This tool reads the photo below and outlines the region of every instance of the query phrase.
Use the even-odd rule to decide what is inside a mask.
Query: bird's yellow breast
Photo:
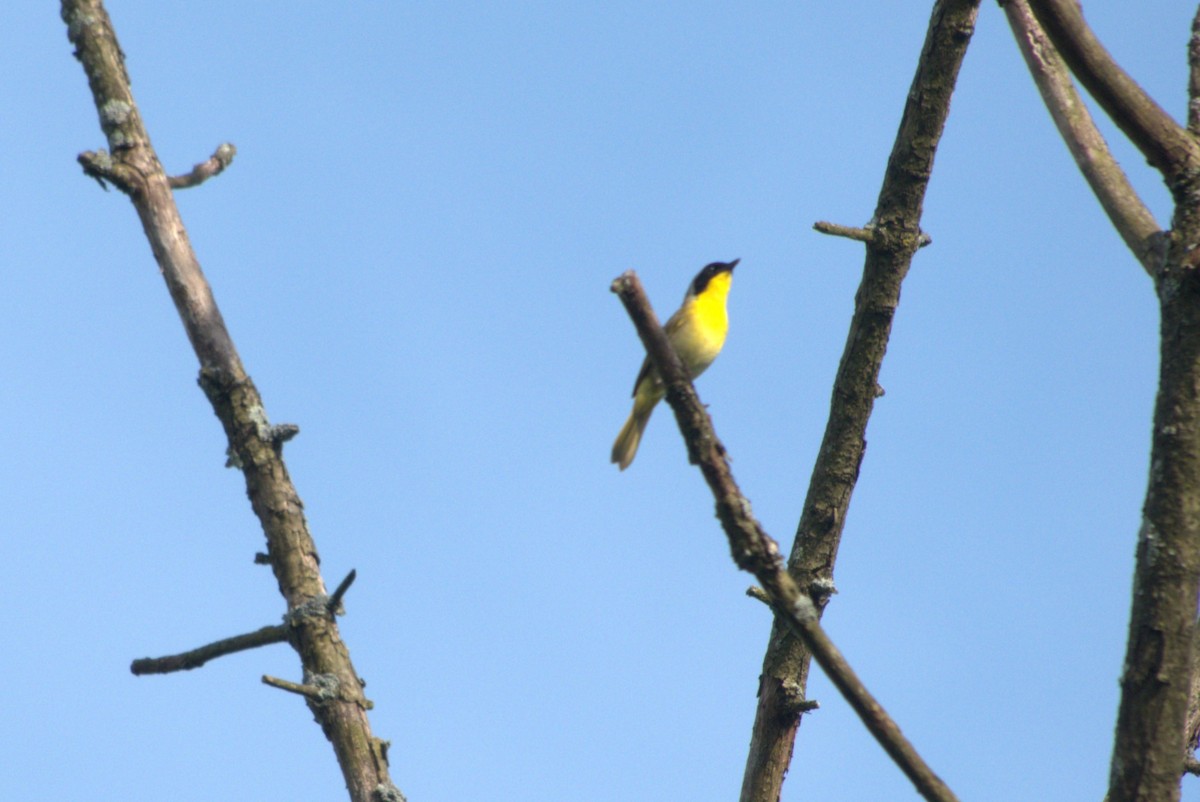
[[[699,375],[709,366],[722,349],[728,330],[727,299],[731,285],[732,273],[726,272],[715,276],[698,296],[689,297],[679,314],[680,324],[678,330],[670,333],[673,346],[693,378]]]

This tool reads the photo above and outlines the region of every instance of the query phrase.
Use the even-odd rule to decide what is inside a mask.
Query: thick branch
[[[1117,231],[1147,272],[1153,276],[1161,265],[1162,253],[1160,228],[1113,156],[1072,82],[1064,62],[1048,39],[1030,8],[1027,0],[1007,0],[1004,8],[1018,45],[1042,98],[1070,152]]]
[[[1112,59],[1088,28],[1077,5],[1067,0],[1030,0],[1030,7],[1069,67],[1117,124],[1163,175],[1176,201],[1170,236],[1161,238],[1162,256],[1151,254],[1149,263],[1160,303],[1160,372],[1153,427],[1150,475],[1138,541],[1127,647],[1121,679],[1121,696],[1110,773],[1108,802],[1168,802],[1179,799],[1181,766],[1195,737],[1194,666],[1194,641],[1200,578],[1200,473],[1200,274],[1197,270],[1200,241],[1200,151],[1190,133],[1179,127]],[[1199,59],[1195,23],[1190,47],[1189,126],[1196,127]]]
[[[725,531],[735,564],[756,576],[780,619],[802,640],[872,734],[928,801],[948,802],[957,798],[920,756],[880,704],[870,694],[820,626],[817,609],[807,595],[802,593],[786,569],[777,543],[769,537],[751,513],[749,501],[742,494],[730,470],[724,447],[716,436],[711,421],[683,367],[654,314],[635,274],[629,271],[615,280],[612,287],[628,310],[652,362],[664,380],[667,398],[686,442],[690,461],[699,466],[716,501],[717,516]]]
[[[1200,135],[1200,8],[1198,8],[1193,20],[1188,47],[1189,80],[1188,85],[1188,131],[1194,135]]]
[[[935,5],[874,214],[862,280],[855,298],[855,309],[833,389],[829,417],[789,559],[789,570],[801,589],[822,588],[824,599],[833,583],[833,570],[847,511],[866,446],[865,431],[879,390],[878,379],[904,277],[921,242],[920,219],[923,200],[960,65],[973,32],[979,0],[940,0]],[[806,691],[810,655],[805,645],[777,623],[772,630],[760,678],[757,710],[741,795],[742,802],[777,802],[790,761],[800,717],[792,700]]]
[[[1030,0],[1029,4],[1048,36],[1072,71],[1097,102],[1143,154],[1152,165],[1162,172],[1173,192],[1178,192],[1175,182],[1181,173],[1200,162],[1200,153],[1190,137],[1113,59],[1086,24],[1076,0]]]
[[[187,236],[166,175],[155,154],[132,95],[122,53],[109,18],[100,0],[62,0],[62,14],[76,55],[86,72],[110,154],[109,161],[96,167],[131,198],[200,365],[200,382],[225,430],[232,456],[244,475],[249,498],[263,528],[272,567],[290,614],[326,596],[316,549],[303,514],[303,506],[283,462],[277,431],[270,425],[262,400],[244,369]],[[333,615],[295,617],[290,639],[299,654],[306,676],[333,677],[343,692],[335,699],[309,706],[333,746],[353,802],[368,802],[383,792],[391,798],[400,797],[390,782],[384,751],[372,735],[366,715],[368,704]]]
[[[1189,702],[1185,728],[1185,750],[1191,763],[1196,763],[1194,753],[1200,745],[1200,620],[1193,625],[1192,638],[1192,669],[1191,680],[1188,693]],[[1190,769],[1185,766],[1185,772],[1194,773]]]
[[[256,631],[225,639],[179,654],[156,658],[143,658],[132,661],[131,672],[135,675],[160,674],[197,668],[209,661],[226,655],[263,646],[288,641],[288,628],[282,624],[264,627]]]
[[[1121,678],[1121,694],[1112,759],[1108,799],[1112,802],[1168,802],[1179,799],[1180,768],[1193,735],[1189,727],[1194,665],[1193,646],[1200,580],[1200,405],[1200,273],[1187,264],[1189,250],[1200,244],[1200,221],[1194,206],[1189,214],[1175,214],[1177,223],[1167,261],[1167,277],[1160,283],[1161,347],[1159,388],[1155,407],[1148,488],[1138,540],[1127,647]]]

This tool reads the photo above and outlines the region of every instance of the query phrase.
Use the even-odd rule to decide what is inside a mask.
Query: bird
[[[723,347],[728,329],[727,299],[731,286],[733,271],[741,259],[735,259],[731,262],[714,262],[707,265],[692,280],[681,306],[668,320],[664,328],[667,337],[691,379],[698,377],[715,359]],[[613,444],[611,459],[623,472],[631,464],[637,452],[644,430],[655,407],[665,394],[665,385],[648,357],[643,362],[634,385],[632,411]]]

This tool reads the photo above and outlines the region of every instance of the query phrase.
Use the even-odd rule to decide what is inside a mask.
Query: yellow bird
[[[727,299],[731,286],[733,270],[741,260],[736,259],[729,263],[715,262],[703,268],[692,281],[680,309],[671,316],[664,327],[667,336],[690,378],[695,379],[711,364],[722,349],[728,329]],[[665,394],[665,385],[648,357],[643,363],[634,385],[632,411],[617,437],[612,450],[611,461],[624,471],[635,457],[643,433],[653,410]]]

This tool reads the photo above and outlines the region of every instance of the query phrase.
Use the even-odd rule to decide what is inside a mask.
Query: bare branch
[[[666,384],[666,396],[686,442],[691,463],[698,465],[715,499],[717,515],[725,531],[735,564],[756,576],[777,615],[806,646],[879,743],[928,801],[949,802],[957,798],[920,756],[880,704],[871,695],[819,625],[817,609],[808,596],[802,593],[785,567],[778,545],[764,530],[751,513],[749,503],[733,478],[724,448],[715,434],[711,421],[683,367],[656,318],[636,275],[630,271],[617,278],[611,287],[620,298],[635,325],[652,362]]]
[[[335,678],[341,690],[334,700],[309,706],[333,748],[353,802],[372,802],[382,793],[397,798],[378,739],[372,735],[366,712],[370,706],[332,615],[292,615],[326,596],[317,551],[303,514],[303,504],[289,476],[280,447],[286,432],[271,427],[263,402],[243,366],[186,234],[168,179],[154,151],[133,97],[121,50],[102,0],[62,0],[62,19],[87,77],[110,156],[87,158],[85,165],[94,177],[111,182],[130,197],[200,365],[200,383],[227,435],[232,461],[243,473],[248,496],[265,534],[274,574],[288,608],[289,640],[300,656],[306,676]]]
[[[327,609],[331,615],[337,615],[342,608],[342,600],[345,594],[356,579],[356,570],[352,569],[337,587],[327,602]]]
[[[865,430],[879,392],[878,379],[903,281],[922,240],[920,220],[923,201],[960,66],[971,37],[979,7],[979,0],[939,0],[934,7],[871,223],[866,260],[843,353],[832,391],[829,418],[808,489],[789,560],[789,571],[801,589],[828,588],[816,598],[819,610],[833,588],[833,570],[851,497],[865,450]],[[793,714],[789,698],[806,688],[811,655],[805,645],[777,622],[773,626],[760,677],[756,714],[741,795],[742,802],[776,802],[780,796],[784,776],[790,763],[800,717]]]
[[[1072,71],[1092,96],[1153,166],[1160,170],[1174,193],[1174,180],[1185,170],[1200,161],[1200,151],[1188,135],[1112,58],[1087,25],[1076,0],[1030,0],[1029,4],[1048,36]]]
[[[1194,669],[1194,642],[1200,581],[1200,467],[1200,276],[1196,263],[1200,239],[1200,173],[1176,176],[1177,203],[1163,265],[1155,277],[1161,316],[1159,378],[1152,429],[1149,479],[1138,538],[1127,644],[1121,677],[1121,693],[1110,772],[1109,802],[1160,802],[1180,799],[1180,765],[1188,751],[1190,700]]]
[[[303,696],[315,702],[319,703],[326,700],[326,693],[323,689],[313,685],[305,685],[267,675],[263,675],[261,679],[264,684],[292,693]]]
[[[813,224],[813,228],[816,232],[832,236],[836,236],[866,243],[872,242],[875,235],[873,222],[861,228],[846,226],[826,221],[818,221]],[[932,244],[932,236],[922,231],[918,238],[918,247],[922,248]]]
[[[1138,540],[1129,628],[1107,799],[1111,802],[1154,802],[1179,799],[1180,768],[1193,737],[1194,637],[1200,581],[1200,522],[1194,514],[1200,500],[1200,345],[1200,259],[1200,149],[1190,133],[1179,126],[1116,64],[1088,28],[1077,5],[1069,0],[1030,0],[1030,8],[1076,77],[1163,176],[1176,202],[1170,236],[1157,239],[1162,248],[1161,262],[1151,255],[1151,271],[1160,304],[1160,374],[1153,421],[1149,481]],[[1195,100],[1197,63],[1194,40],[1188,52],[1192,69],[1189,90]],[[1189,103],[1189,123],[1195,119],[1195,104]]]
[[[232,162],[236,154],[236,147],[230,143],[222,143],[208,160],[195,165],[190,172],[182,175],[168,177],[168,184],[173,189],[181,189],[194,187],[223,172]]]
[[[1192,638],[1192,661],[1190,683],[1188,694],[1188,709],[1185,728],[1185,746],[1187,757],[1185,763],[1196,764],[1195,751],[1200,745],[1200,619],[1193,625]],[[1186,765],[1184,770],[1189,773],[1197,773]]]
[[[871,241],[874,235],[872,228],[860,228],[841,225],[826,221],[818,221],[813,224],[813,229],[820,233],[846,238],[857,241],[866,243]]]
[[[1200,152],[1193,137],[1200,123],[1200,11],[1194,20],[1189,48],[1189,130],[1182,129],[1116,64],[1088,28],[1077,5],[1069,0],[1028,0],[1037,20],[1030,19],[1023,0],[1010,0],[1006,10],[1024,54],[1061,132],[1119,232],[1153,278],[1161,306],[1160,376],[1154,416],[1150,477],[1138,540],[1132,605],[1107,800],[1111,802],[1143,802],[1179,799],[1181,764],[1186,771],[1200,731],[1196,646],[1197,597],[1200,592],[1200,529],[1194,512],[1200,501],[1200,397],[1200,279],[1196,254],[1200,244]],[[1176,201],[1170,236],[1162,235],[1111,158],[1064,74],[1054,48],[1110,116],[1162,174]],[[1055,47],[1048,46],[1037,29],[1039,21]]]
[[[1018,45],[1042,98],[1070,152],[1117,231],[1146,271],[1152,276],[1162,262],[1161,229],[1117,162],[1074,86],[1064,62],[1050,42],[1026,0],[1007,0],[1004,8]]]
[[[211,660],[230,654],[276,643],[286,642],[288,638],[288,629],[285,625],[264,626],[256,631],[221,640],[180,654],[156,658],[145,658],[134,660],[131,665],[131,672],[135,675],[162,674],[198,668]]]
[[[1188,47],[1189,80],[1188,85],[1188,130],[1194,135],[1200,135],[1200,7],[1193,20]]]

